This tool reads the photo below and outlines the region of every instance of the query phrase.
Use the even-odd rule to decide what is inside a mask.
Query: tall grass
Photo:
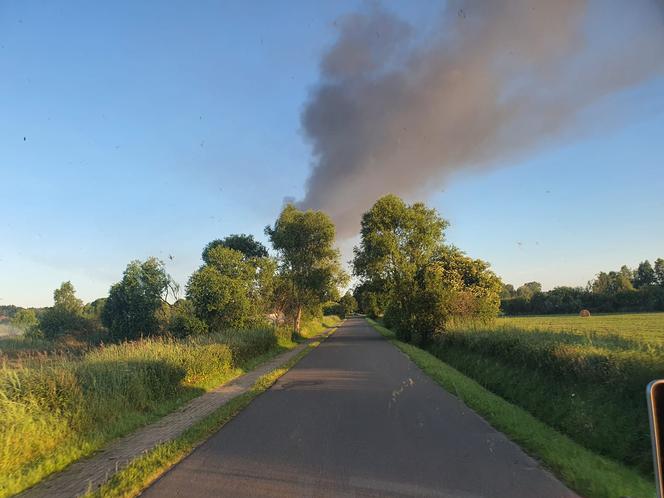
[[[632,338],[626,333],[622,335],[587,330],[559,331],[520,328],[499,321],[495,325],[465,326],[458,325],[438,338],[430,349],[434,355],[471,377],[493,392],[522,407],[549,425],[559,430],[587,448],[619,461],[649,476],[652,468],[647,415],[644,391],[646,384],[654,378],[664,377],[664,348],[657,340],[645,341]]]
[[[258,358],[293,345],[286,332],[268,329],[230,331],[184,340],[152,339],[93,348],[79,355],[57,354],[42,354],[2,360],[0,370],[0,497],[21,491],[49,474],[98,449],[111,439],[124,434],[161,416],[205,390],[238,374]]]
[[[54,346],[53,342],[44,339],[36,338],[31,338],[20,335],[15,335],[11,336],[0,336],[0,355],[5,356],[18,356],[23,352],[31,352],[52,350]]]

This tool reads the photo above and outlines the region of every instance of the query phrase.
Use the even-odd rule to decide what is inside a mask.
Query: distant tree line
[[[6,321],[11,320],[18,311],[23,309],[19,307],[14,305],[0,305],[0,317],[0,321]]]
[[[425,346],[438,334],[443,333],[451,321],[460,319],[484,320],[494,318],[499,311],[501,282],[484,261],[470,258],[454,247],[445,243],[444,232],[448,224],[437,212],[421,203],[408,205],[397,196],[388,195],[378,200],[362,217],[360,245],[354,249],[353,272],[360,281],[353,292],[361,311],[375,318],[383,318],[386,325],[394,330],[401,340]]]
[[[78,298],[71,282],[64,282],[54,293],[54,305],[37,312],[33,309],[6,307],[13,325],[23,330],[26,336],[53,339],[68,338],[85,341],[120,341],[152,336],[165,336],[179,337],[204,334],[221,330],[264,326],[277,323],[292,327],[293,332],[298,333],[303,319],[322,314],[324,304],[330,302],[345,312],[352,312],[346,297],[340,298],[338,288],[348,280],[341,268],[338,251],[334,248],[335,228],[329,217],[320,211],[301,211],[289,204],[283,210],[274,224],[264,229],[276,254],[271,257],[266,247],[251,235],[235,234],[210,242],[202,252],[203,264],[190,276],[181,298],[179,287],[167,272],[163,262],[153,256],[144,261],[133,261],[128,264],[120,281],[111,286],[108,296],[85,304]]]
[[[534,314],[576,313],[585,308],[593,312],[617,312],[664,311],[664,258],[658,258],[652,265],[648,260],[641,262],[634,271],[624,265],[617,271],[601,272],[584,287],[557,287],[547,292],[542,292],[539,282],[529,282],[515,289],[511,284],[502,285],[501,294],[501,310],[507,315]]]

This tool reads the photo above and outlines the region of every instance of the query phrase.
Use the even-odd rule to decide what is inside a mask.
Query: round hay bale
[[[591,315],[589,310],[585,309],[584,309],[580,311],[579,316],[582,317],[590,317]]]

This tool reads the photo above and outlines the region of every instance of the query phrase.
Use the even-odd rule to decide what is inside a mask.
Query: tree
[[[542,292],[542,287],[540,283],[535,281],[529,282],[524,284],[517,289],[516,292],[517,297],[520,297],[529,300],[536,294]]]
[[[633,283],[635,288],[640,288],[657,284],[657,276],[651,264],[647,259],[639,264],[638,268],[634,274]]]
[[[656,261],[655,260],[654,271],[656,275],[658,285],[664,287],[664,259],[660,258],[659,257]]]
[[[609,294],[612,287],[611,280],[608,273],[604,272],[600,272],[596,277],[596,278],[588,283],[588,288],[595,294]]]
[[[467,256],[456,248],[447,248],[418,272],[416,280],[415,309],[410,337],[411,342],[426,346],[436,334],[444,332],[448,322],[454,319],[486,321],[492,319],[497,315],[500,305],[499,295],[502,284],[499,278],[489,270],[488,263]]]
[[[386,324],[393,328],[400,339],[426,345],[436,333],[442,332],[449,320],[457,316],[477,318],[486,314],[496,316],[499,304],[500,280],[489,271],[486,263],[469,258],[458,250],[444,244],[444,231],[448,224],[437,212],[421,203],[408,205],[395,195],[389,195],[380,199],[363,215],[360,246],[354,249],[353,273],[361,279],[362,305],[366,307],[378,301],[380,295],[386,303],[384,318]]]
[[[11,325],[22,331],[25,336],[34,336],[39,335],[39,323],[35,311],[31,309],[19,309],[11,320]]]
[[[285,207],[272,227],[266,227],[265,232],[279,256],[280,290],[283,309],[292,320],[294,331],[299,334],[304,307],[317,308],[324,302],[335,296],[338,286],[344,283],[347,277],[341,268],[338,251],[334,248],[335,228],[330,218],[324,212],[311,210],[301,211],[291,204]]]
[[[627,280],[631,283],[634,279],[635,275],[634,271],[630,269],[627,265],[623,265],[620,269],[618,273],[619,273],[621,277]]]
[[[273,304],[274,276],[276,268],[276,262],[268,256],[267,249],[250,235],[230,235],[224,239],[210,242],[203,252],[204,265],[192,275],[187,285],[187,296],[197,317],[205,322],[209,330],[219,330],[229,328],[239,328],[263,322],[271,310]]]
[[[62,283],[60,287],[54,291],[54,300],[55,306],[62,308],[62,309],[76,314],[81,313],[84,302],[75,296],[75,289],[71,282],[67,281]]]
[[[609,277],[610,283],[609,294],[616,294],[620,292],[629,291],[633,291],[634,287],[632,283],[633,273],[624,265],[619,272],[609,272]]]
[[[240,328],[248,325],[255,316],[252,312],[252,303],[250,294],[255,271],[252,265],[245,260],[242,252],[217,245],[210,250],[207,256],[208,263],[204,265],[191,276],[187,285],[187,298],[191,301],[197,316],[205,322],[211,330],[221,330],[229,328]]]
[[[209,254],[212,249],[219,246],[238,251],[242,253],[245,258],[267,258],[268,254],[267,250],[263,244],[258,241],[256,241],[252,235],[242,234],[233,234],[221,239],[217,239],[208,243],[203,252],[202,257],[205,263],[209,263]]]
[[[417,269],[433,257],[444,243],[444,231],[449,223],[440,217],[435,210],[426,208],[421,202],[408,206],[396,195],[388,195],[379,199],[362,218],[360,246],[354,249],[353,269],[356,275],[366,281],[371,281],[377,286],[388,288],[398,286],[406,280],[411,280]]]
[[[342,317],[344,318],[357,310],[357,302],[353,295],[348,291],[340,298],[339,304],[341,309]]]
[[[372,290],[371,298],[377,305],[383,297],[386,325],[393,327],[402,340],[410,340],[416,312],[416,273],[441,251],[444,245],[444,231],[448,224],[437,212],[421,203],[408,205],[396,195],[388,195],[379,199],[362,217],[360,246],[354,249],[353,269],[356,276]]]
[[[54,291],[54,306],[45,310],[39,319],[39,327],[43,333],[48,338],[55,338],[66,335],[77,336],[84,339],[94,328],[90,322],[83,315],[83,302],[75,296],[75,287],[68,281],[62,283],[60,287]]]
[[[144,262],[136,260],[129,263],[124,272],[122,280],[111,287],[109,294],[101,315],[102,322],[109,330],[112,339],[116,340],[135,339],[145,336],[151,336],[163,331],[164,324],[160,319],[159,314],[164,306],[168,306],[168,298],[177,296],[178,287],[165,270],[163,262],[151,256]]]
[[[83,308],[83,315],[88,318],[99,321],[101,324],[101,317],[107,298],[99,298],[87,304]]]
[[[501,300],[510,299],[516,297],[516,291],[513,285],[511,284],[503,284],[501,288],[500,296]]]

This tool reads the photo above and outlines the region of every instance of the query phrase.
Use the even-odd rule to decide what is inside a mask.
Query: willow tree
[[[278,255],[280,284],[279,289],[284,309],[288,317],[292,320],[294,331],[299,333],[301,325],[303,309],[320,307],[321,303],[336,295],[338,286],[344,283],[347,278],[341,267],[339,253],[334,247],[335,227],[328,215],[320,211],[302,211],[290,204],[285,207],[272,227],[268,226],[265,231]]]

